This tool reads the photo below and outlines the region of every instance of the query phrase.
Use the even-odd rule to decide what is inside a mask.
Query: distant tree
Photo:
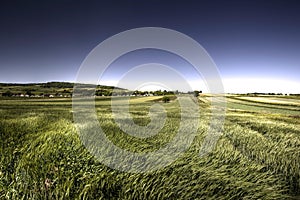
[[[103,91],[101,90],[97,90],[95,93],[96,96],[102,96],[103,95]]]
[[[195,90],[194,92],[194,96],[197,97],[199,96],[200,91]]]
[[[112,96],[112,91],[107,90],[104,92],[104,96]]]
[[[168,103],[170,100],[171,99],[167,96],[163,96],[162,100],[163,100],[164,103]]]
[[[160,90],[158,90],[154,92],[154,94],[155,96],[159,96],[163,95],[163,92]]]
[[[169,95],[174,95],[176,93],[173,91],[167,91],[166,94]]]
[[[2,96],[9,97],[10,97],[14,94],[10,91],[8,89],[6,92],[2,93]]]
[[[33,95],[31,91],[29,90],[27,90],[25,94],[30,96]]]

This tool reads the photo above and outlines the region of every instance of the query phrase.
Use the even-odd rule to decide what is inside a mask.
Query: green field
[[[206,135],[211,116],[210,96],[200,96],[198,99],[200,107],[200,125],[195,138],[189,149],[174,162],[170,165],[153,172],[145,173],[130,173],[114,170],[97,161],[82,144],[74,126],[71,98],[0,98],[0,199],[298,199],[300,194],[300,97],[274,96],[248,97],[228,94],[226,116],[224,130],[214,150],[205,156],[199,157],[199,150]],[[180,115],[180,109],[177,100],[173,100],[169,103],[163,103],[158,101],[160,97],[136,97],[131,100],[130,112],[136,124],[147,125],[150,121],[148,114],[150,106],[155,102],[159,102],[167,110],[167,119],[164,126],[157,135],[145,139],[135,138],[120,131],[112,118],[109,97],[96,97],[96,110],[106,135],[115,145],[133,152],[145,152],[156,151],[168,143],[174,136],[179,127]]]

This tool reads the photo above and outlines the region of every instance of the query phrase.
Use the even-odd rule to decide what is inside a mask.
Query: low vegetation
[[[0,106],[0,199],[295,199],[300,193],[300,108],[296,105],[300,99],[287,96],[279,103],[255,97],[249,97],[245,99],[236,95],[227,96],[228,101],[224,131],[213,151],[204,157],[199,156],[199,151],[208,128],[211,116],[210,103],[210,97],[201,94],[198,98],[200,107],[200,124],[197,135],[189,149],[171,165],[153,172],[137,174],[117,171],[110,168],[97,161],[82,144],[76,131],[73,122],[72,103],[70,98],[38,99],[34,98],[20,99],[13,99],[1,98]],[[96,110],[108,138],[118,146],[131,151],[154,151],[164,146],[174,135],[179,126],[180,110],[177,100],[172,95],[169,103],[162,103],[162,97],[133,97],[131,101],[130,112],[135,122],[140,125],[147,125],[149,121],[148,113],[150,106],[154,103],[160,103],[167,111],[168,118],[165,125],[157,135],[146,139],[138,139],[121,132],[112,118],[110,106],[110,97],[96,97]]]

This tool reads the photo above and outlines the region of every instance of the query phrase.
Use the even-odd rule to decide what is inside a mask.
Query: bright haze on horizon
[[[172,29],[183,33],[191,37],[204,47],[217,66],[226,92],[231,93],[265,92],[284,93],[300,93],[300,2],[295,0],[279,1],[280,0],[264,1],[249,0],[241,1],[106,1],[72,1],[68,0],[54,1],[24,1],[18,0],[1,2],[0,13],[0,82],[18,83],[35,82],[62,81],[74,82],[80,65],[91,50],[104,40],[120,32],[139,27],[162,27]],[[180,58],[169,53],[150,49],[133,52],[118,59],[111,65],[100,81],[101,84],[116,85],[125,72],[138,65],[149,63],[161,63],[177,70],[187,81],[193,90],[201,90],[205,92],[209,92],[204,78],[193,70],[191,65]],[[174,88],[181,86],[170,76],[165,74],[161,78],[173,83]],[[134,75],[140,79],[144,76],[156,76],[155,71],[144,74],[140,72]],[[151,84],[143,87],[156,89],[160,86]]]

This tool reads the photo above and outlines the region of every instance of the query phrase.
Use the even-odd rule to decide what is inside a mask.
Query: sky
[[[111,36],[130,29],[142,27],[161,27],[175,30],[187,35],[197,41],[208,53],[218,68],[226,93],[265,92],[300,93],[300,1],[282,0],[258,1],[254,0],[224,1],[209,0],[201,1],[161,1],[155,0],[133,1],[80,1],[64,0],[40,1],[2,0],[0,4],[0,82],[16,82],[20,83],[56,81],[76,81],[77,72],[87,55],[100,43]],[[141,64],[152,63],[161,63],[179,70],[183,77],[190,82],[192,89],[202,90],[206,91],[205,78],[194,72],[191,65],[180,58],[167,52],[155,50],[140,50],[121,57],[110,66],[100,83],[115,85],[124,74],[126,70]],[[155,76],[155,72],[150,70],[143,74],[143,70],[137,70],[139,76],[143,77]],[[172,80],[171,76],[166,75],[161,78]]]

